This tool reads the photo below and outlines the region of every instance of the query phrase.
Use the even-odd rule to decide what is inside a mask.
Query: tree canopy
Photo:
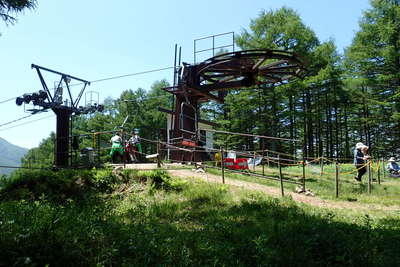
[[[238,89],[229,91],[224,105],[209,103],[202,104],[201,109],[203,118],[214,121],[224,130],[296,139],[300,142],[280,142],[274,141],[262,142],[256,138],[230,137],[217,137],[216,145],[225,144],[229,149],[252,150],[263,148],[297,155],[303,150],[306,157],[315,157],[322,156],[351,161],[355,142],[364,142],[370,146],[370,152],[376,156],[394,156],[400,151],[400,121],[400,1],[386,0],[371,0],[371,8],[365,11],[360,21],[360,30],[356,33],[352,42],[343,55],[339,53],[333,40],[321,41],[310,27],[306,26],[295,11],[286,7],[276,10],[262,11],[256,18],[252,19],[248,29],[245,29],[235,38],[241,49],[280,49],[294,52],[306,62],[308,73],[307,78],[289,83]],[[169,85],[164,81],[158,81],[149,89],[125,90],[117,100],[107,99],[105,111],[101,114],[74,119],[74,134],[116,129],[128,115],[127,128],[140,128],[140,135],[152,139],[159,137],[162,130],[166,128],[166,116],[158,111],[159,106],[170,109],[172,102],[171,95],[160,89]]]
[[[21,12],[26,9],[33,9],[36,7],[37,1],[35,0],[0,0],[0,18],[7,24],[13,24],[17,21],[15,15]]]

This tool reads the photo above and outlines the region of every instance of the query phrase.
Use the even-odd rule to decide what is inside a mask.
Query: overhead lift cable
[[[90,82],[92,83],[101,82],[116,79],[128,77],[132,76],[145,74],[155,72],[166,70],[174,68],[175,67],[164,67],[166,68],[162,68],[145,71],[128,74],[123,75],[113,76],[105,78],[99,79]],[[0,127],[10,124],[29,117],[35,114],[31,114],[15,120],[14,120],[1,124],[0,123]],[[13,100],[17,98],[18,97],[15,97],[0,101],[0,105],[1,104],[12,101]],[[81,84],[79,83],[75,84],[71,84],[70,86],[75,86]],[[6,128],[8,129],[12,128],[11,126],[10,128]],[[6,129],[1,129],[4,130]]]
[[[1,104],[12,101],[12,100],[16,99],[16,97],[12,97],[14,98],[7,99],[0,102],[0,104]]]
[[[17,119],[1,124],[0,123],[0,127],[13,123],[21,120],[32,116],[34,114],[30,114],[28,115]]]
[[[156,69],[145,71],[128,74],[115,76],[111,76],[106,78],[99,79],[91,81],[91,83],[94,83],[106,81],[110,80],[123,78],[128,77],[145,74],[155,72],[172,69],[175,68],[172,66],[170,67],[168,67]],[[17,98],[19,96],[17,96],[15,97],[1,101],[0,100],[0,104],[1,104],[12,101],[13,100]],[[69,86],[74,86],[79,85],[82,83],[78,83],[74,84],[72,84]]]
[[[146,71],[145,71],[134,73],[123,75],[115,76],[107,78],[100,79],[92,81],[90,82],[92,83],[101,82],[116,79],[122,78],[139,75],[155,72],[171,69],[175,68],[171,66],[172,67],[168,67],[162,68]]]
[[[11,129],[17,127],[25,125],[38,121],[50,118],[55,117],[55,115],[50,115],[52,116],[49,116],[41,118],[34,120],[33,120],[19,124],[6,128],[2,129],[0,129],[0,131],[3,131]],[[1,124],[0,127],[2,126]]]

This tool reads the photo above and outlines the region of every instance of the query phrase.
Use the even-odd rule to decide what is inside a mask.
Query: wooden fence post
[[[305,150],[303,147],[303,154],[302,159],[303,157],[302,163],[302,167],[303,171],[302,176],[303,174],[302,181],[302,189],[304,193],[306,189],[305,188],[305,157],[304,152],[305,154]]]
[[[371,191],[371,184],[372,180],[371,173],[371,162],[372,161],[368,160],[367,168],[368,172],[368,192],[370,195]]]
[[[336,194],[336,198],[340,197],[339,196],[339,165],[337,160],[336,163],[336,169],[335,184]]]
[[[262,147],[261,145],[262,149],[262,158],[261,162],[262,166],[262,173],[263,177],[265,175],[264,168],[264,139],[262,139]]]
[[[253,155],[253,172],[255,172],[255,165],[256,153],[254,150]]]
[[[264,150],[263,148],[262,154],[262,158],[261,162],[262,166],[262,175],[265,176],[265,168],[264,164],[265,166],[264,161]]]
[[[374,173],[373,162],[374,161],[370,160],[370,165],[373,167],[371,168],[370,166],[371,173],[371,184],[374,180]]]
[[[97,163],[100,167],[100,152],[101,154],[100,146],[101,142],[100,144],[100,137],[101,139],[100,133],[98,133],[97,137],[96,141],[97,139],[97,146],[96,144],[97,152]]]
[[[160,142],[158,139],[157,144],[157,168],[161,168],[160,151]]]
[[[221,171],[222,179],[222,183],[225,184],[224,171],[224,150],[222,146],[220,150],[221,156]]]
[[[322,177],[324,168],[324,159],[323,154],[320,158],[320,177]]]
[[[124,167],[122,168],[126,169],[126,162],[127,160],[125,150],[126,144],[125,135],[124,137],[124,133],[121,129],[121,135],[123,142],[122,141],[123,147],[123,152],[124,150],[122,158]],[[94,136],[96,136],[95,133]]]
[[[380,178],[381,174],[380,176],[381,172],[381,162],[382,161],[378,160],[378,173],[377,174],[378,184],[380,184]]]
[[[278,155],[278,159],[279,173],[280,183],[281,195],[283,198],[284,194],[283,179],[282,170],[280,158],[280,155]]]

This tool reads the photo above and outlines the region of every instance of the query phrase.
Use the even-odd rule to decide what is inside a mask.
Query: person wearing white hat
[[[355,180],[360,181],[361,181],[363,175],[366,173],[367,169],[365,164],[367,159],[367,156],[363,154],[362,150],[365,146],[363,143],[359,142],[358,144],[357,142],[354,152],[354,163],[356,168],[358,172],[358,175],[354,177]]]
[[[396,174],[396,175],[400,174],[400,168],[398,164],[397,165],[396,161],[394,157],[390,157],[392,158],[389,158],[388,163],[386,167],[387,171],[392,174]]]

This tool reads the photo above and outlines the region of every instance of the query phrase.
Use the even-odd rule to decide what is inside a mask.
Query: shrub
[[[93,186],[101,191],[106,192],[110,192],[108,191],[112,190],[113,186],[117,180],[115,176],[110,169],[107,169],[103,170],[93,170],[92,173],[91,182]]]
[[[91,171],[85,170],[62,170],[58,171],[44,170],[20,170],[14,173],[10,178],[2,182],[2,186],[0,190],[0,199],[21,200],[19,199],[36,200],[43,195],[50,199],[57,200],[61,200],[73,197],[82,197],[87,189],[89,180],[92,175]]]
[[[188,183],[185,181],[180,179],[174,178],[171,177],[166,171],[162,170],[155,170],[151,171],[143,171],[133,172],[129,174],[129,175],[135,179],[136,179],[141,182],[145,182],[151,185],[151,190],[161,189],[166,190],[172,190],[179,191],[183,189],[183,187]]]

